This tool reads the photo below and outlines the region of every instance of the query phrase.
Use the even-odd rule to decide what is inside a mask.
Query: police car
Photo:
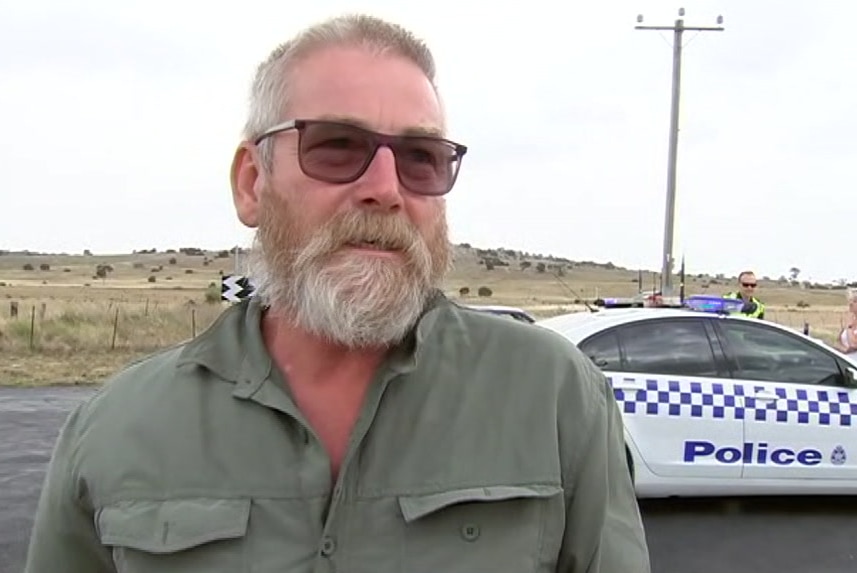
[[[628,453],[638,497],[821,494],[857,494],[857,363],[821,342],[785,326],[720,311],[682,308],[623,308],[562,315],[539,321],[535,324],[556,331],[577,345],[608,377],[624,419]]]

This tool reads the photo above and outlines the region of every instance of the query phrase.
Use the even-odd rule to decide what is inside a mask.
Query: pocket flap
[[[399,504],[405,521],[409,523],[437,511],[456,504],[470,502],[486,502],[525,498],[546,498],[559,494],[562,490],[559,486],[538,484],[536,485],[519,485],[513,486],[499,485],[471,488],[450,490],[431,494],[407,496],[399,496]]]
[[[104,545],[127,547],[151,553],[170,553],[184,550],[210,542],[243,537],[247,531],[251,501],[247,499],[192,498],[159,501],[151,500],[123,501],[103,508],[98,512],[97,523],[101,541]]]

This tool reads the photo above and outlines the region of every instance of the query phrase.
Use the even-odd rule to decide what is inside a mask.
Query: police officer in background
[[[752,318],[764,319],[765,310],[765,306],[755,295],[758,284],[755,275],[752,271],[744,271],[739,274],[738,281],[738,290],[726,294],[723,298],[738,299],[743,300],[745,306],[737,313]]]

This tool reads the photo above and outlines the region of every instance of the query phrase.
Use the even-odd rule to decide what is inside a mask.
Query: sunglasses
[[[398,179],[403,186],[412,193],[429,196],[441,196],[449,192],[454,185],[458,175],[462,158],[467,150],[466,146],[438,137],[426,135],[392,135],[382,134],[347,123],[322,120],[292,120],[270,127],[253,141],[257,145],[269,136],[292,130],[298,131],[298,159],[301,170],[307,176],[320,181],[337,184],[351,183],[359,179],[369,167],[380,147],[385,146],[393,151]]]
[[[755,288],[757,287],[757,283],[745,283],[741,282],[742,286],[748,288]]]

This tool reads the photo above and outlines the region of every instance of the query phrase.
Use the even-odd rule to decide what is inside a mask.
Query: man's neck
[[[338,374],[345,372],[374,372],[385,358],[388,349],[383,347],[367,348],[350,348],[330,341],[306,331],[287,318],[270,312],[265,312],[262,321],[262,331],[265,344],[275,362],[289,378],[321,382],[339,378]]]

